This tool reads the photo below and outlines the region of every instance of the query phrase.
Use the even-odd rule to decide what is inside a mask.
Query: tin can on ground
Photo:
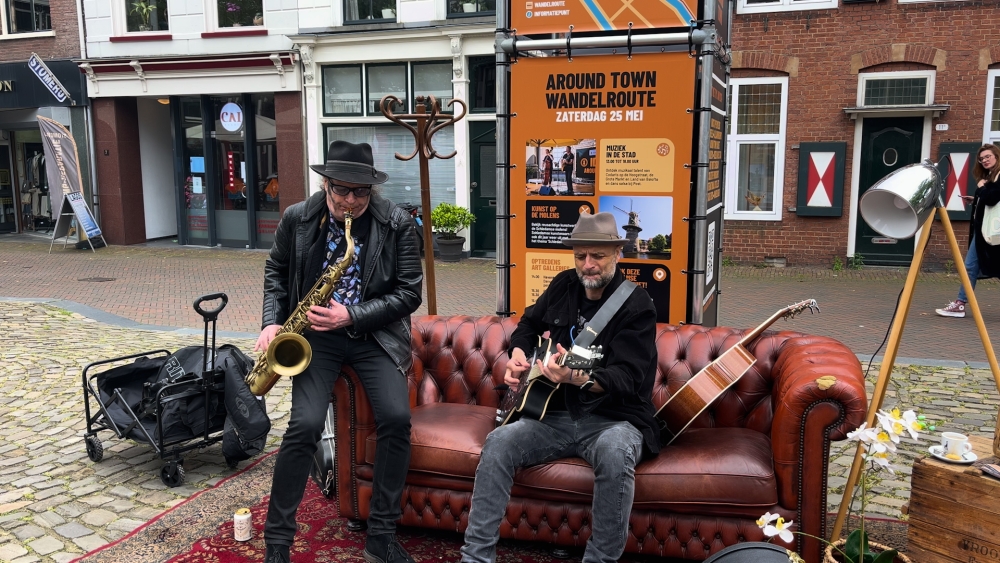
[[[237,541],[247,541],[251,539],[253,527],[251,520],[251,511],[247,508],[239,508],[234,515],[234,539]]]

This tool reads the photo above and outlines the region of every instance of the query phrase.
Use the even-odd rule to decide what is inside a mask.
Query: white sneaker
[[[964,318],[966,313],[965,312],[966,303],[956,300],[950,303],[944,308],[936,309],[936,313],[940,316],[947,317]]]

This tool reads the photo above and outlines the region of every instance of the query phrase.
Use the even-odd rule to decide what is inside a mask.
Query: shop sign
[[[220,113],[220,121],[222,126],[226,131],[233,132],[239,131],[242,127],[244,121],[242,108],[237,103],[229,102],[224,105]]]
[[[39,79],[48,90],[59,102],[63,102],[70,98],[70,93],[61,83],[54,74],[36,53],[32,53],[28,61],[28,67]]]
[[[0,80],[0,92],[13,92],[14,88],[15,80]]]

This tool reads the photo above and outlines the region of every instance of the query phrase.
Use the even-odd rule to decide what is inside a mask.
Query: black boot
[[[363,555],[364,559],[369,563],[415,563],[414,561],[396,539],[394,534],[379,534],[377,535],[368,535]]]
[[[289,545],[267,544],[266,549],[265,563],[290,563]]]

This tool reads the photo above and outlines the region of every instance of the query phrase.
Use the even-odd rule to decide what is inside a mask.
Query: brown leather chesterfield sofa
[[[829,445],[864,423],[867,403],[861,366],[849,349],[833,339],[790,332],[767,332],[750,347],[757,364],[697,418],[685,433],[653,459],[643,459],[636,469],[635,494],[626,551],[701,561],[735,542],[764,540],[755,520],[767,511],[795,521],[797,530],[827,538],[825,526]],[[498,394],[493,388],[502,381],[507,357],[506,348],[517,319],[428,316],[413,319],[413,366],[408,375],[412,413],[412,453],[400,524],[464,532],[479,455],[487,434],[494,428]],[[582,547],[588,538],[593,472],[583,460],[576,458],[524,469],[517,474],[500,536]],[[374,422],[370,404],[357,376],[347,365],[335,386],[337,494],[341,516],[355,521],[367,519],[375,448]],[[744,333],[732,328],[657,325],[658,373],[652,401],[657,408],[692,376],[740,339]],[[820,562],[820,542],[797,535],[795,547],[809,563]]]

